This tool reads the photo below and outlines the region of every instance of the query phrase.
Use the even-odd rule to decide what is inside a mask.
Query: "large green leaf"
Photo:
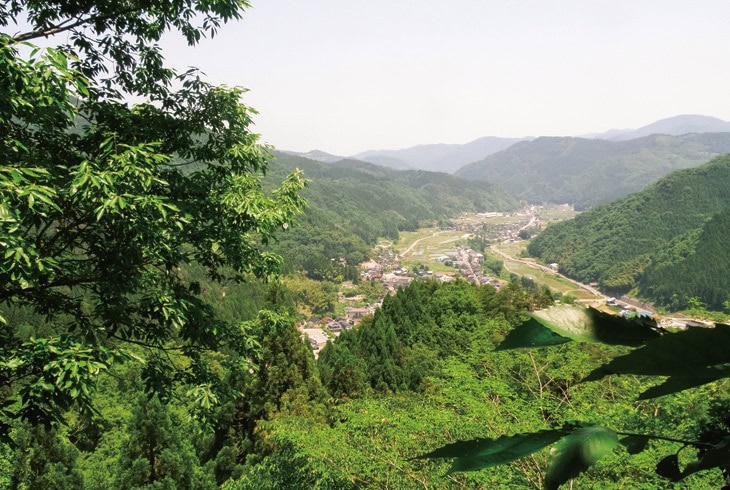
[[[546,490],[556,489],[562,484],[578,475],[594,464],[601,458],[612,451],[619,443],[617,435],[614,431],[598,426],[590,426],[580,428],[564,438],[551,450],[547,472],[544,485]]]
[[[730,377],[730,367],[719,367],[717,368],[701,368],[690,370],[684,375],[670,377],[661,384],[648,389],[640,394],[638,399],[642,400],[654,398],[674,393],[699,386],[725,378]]]
[[[730,436],[726,436],[723,440],[704,453],[704,455],[698,461],[690,463],[687,465],[681,475],[682,479],[694,473],[704,470],[715,468],[721,468],[725,470],[730,469]]]
[[[533,433],[526,433],[509,436],[503,436],[496,439],[477,439],[449,444],[419,457],[431,459],[436,458],[456,458],[451,467],[449,473],[460,471],[472,471],[508,463],[527,456],[546,447],[572,432],[573,428],[569,426],[561,429],[545,430]]]
[[[690,475],[700,471],[716,468],[720,468],[724,470],[730,470],[730,436],[727,436],[717,444],[710,446],[698,460],[687,464],[684,470],[680,470],[678,455],[672,454],[665,457],[657,464],[656,469],[657,474],[675,482],[683,479]]]
[[[649,390],[641,396],[648,398],[671,393],[727,377],[730,373],[730,326],[718,324],[715,328],[694,328],[683,332],[665,335],[624,356],[618,357],[590,373],[586,380],[597,380],[609,374],[625,374],[671,376],[664,384]]]
[[[656,473],[672,481],[677,481],[681,479],[681,474],[679,468],[678,458],[677,454],[672,454],[665,457],[657,464],[655,469]]]
[[[497,346],[496,350],[503,350],[530,347],[541,347],[560,344],[572,341],[572,339],[559,334],[548,328],[533,318],[531,318],[512,330],[501,343]]]
[[[630,454],[637,454],[645,450],[648,445],[648,443],[651,439],[651,436],[647,436],[635,434],[622,438],[619,442],[626,447],[627,452]]]
[[[648,340],[656,338],[660,335],[656,329],[656,323],[653,319],[645,318],[626,319],[618,316],[602,312],[592,308],[586,308],[576,305],[559,305],[533,312],[532,317],[540,323],[559,335],[568,337],[575,340],[619,345],[638,346]]]

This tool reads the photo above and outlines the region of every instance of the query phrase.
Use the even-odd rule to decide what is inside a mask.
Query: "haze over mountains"
[[[313,150],[307,153],[287,151],[283,152],[313,160],[332,163],[349,158],[399,170],[416,169],[441,172],[454,173],[465,165],[481,160],[491,155],[507,149],[517,143],[536,139],[535,137],[509,138],[487,136],[464,144],[424,144],[402,149],[388,150],[368,150],[349,157],[335,155],[319,150]],[[714,117],[689,114],[662,119],[637,129],[614,129],[601,133],[589,133],[578,137],[599,140],[624,141],[644,137],[654,134],[679,135],[691,133],[711,133],[730,132],[730,123]]]
[[[637,129],[614,129],[601,133],[594,133],[583,135],[581,137],[597,139],[604,139],[616,141],[623,141],[656,134],[679,135],[693,133],[730,132],[730,123],[714,117],[690,114],[688,115],[680,115],[663,119],[657,121]]]
[[[370,150],[354,155],[355,159],[386,166],[395,167],[396,163],[401,163],[403,168],[408,168],[453,173],[464,165],[505,149],[527,138],[504,138],[487,136],[465,144],[426,144],[398,150]]]

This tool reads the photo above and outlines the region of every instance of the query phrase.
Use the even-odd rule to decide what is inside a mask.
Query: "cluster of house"
[[[363,270],[361,272],[361,278],[365,280],[377,280],[383,277],[383,266],[381,263],[371,260],[360,265]]]
[[[345,307],[345,316],[336,318],[326,317],[311,317],[305,321],[300,323],[298,327],[303,337],[307,337],[316,357],[323,346],[333,337],[339,336],[343,331],[348,330],[359,324],[363,317],[373,314],[380,304],[371,304],[360,308],[352,307]]]

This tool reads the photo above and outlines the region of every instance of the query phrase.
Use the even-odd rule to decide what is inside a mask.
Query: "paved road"
[[[495,253],[508,260],[521,263],[533,268],[535,268],[558,276],[574,284],[580,288],[600,298],[607,299],[609,298],[596,289],[588,285],[579,282],[563,275],[550,268],[534,262],[513,257],[496,248],[496,245],[493,245],[489,248]]]
[[[498,249],[493,244],[490,248],[493,252],[508,260],[521,263],[533,268],[554,274],[574,284],[580,288],[602,299],[607,300],[610,298],[591,286],[581,283],[566,276],[554,271],[550,268],[537,263],[513,257]],[[618,300],[617,303],[620,306],[633,306],[652,313],[656,313],[653,309],[642,303],[637,300],[632,299],[625,301]],[[587,302],[582,300],[579,302]]]

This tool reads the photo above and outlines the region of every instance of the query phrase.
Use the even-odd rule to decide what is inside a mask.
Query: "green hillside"
[[[276,160],[271,163],[268,177],[273,182],[281,181],[287,173],[298,167],[310,182],[304,193],[309,205],[299,223],[288,232],[281,235],[281,241],[274,247],[285,257],[288,270],[304,268],[309,271],[323,266],[334,258],[344,258],[350,263],[360,262],[378,237],[397,239],[399,231],[415,229],[425,224],[437,222],[464,212],[505,211],[515,209],[519,204],[513,197],[491,184],[469,182],[447,174],[415,170],[398,171],[354,160],[344,160],[333,165],[287,154],[276,153]]]
[[[694,167],[716,156],[730,152],[730,133],[705,133],[676,136],[654,135],[627,141],[612,141],[566,137],[542,137],[530,142],[518,143],[507,149],[461,168],[455,175],[468,179],[487,181],[498,185],[518,198],[534,202],[572,203],[581,209],[608,202],[641,189],[675,170]]]
[[[561,272],[584,282],[597,281],[606,289],[619,293],[638,287],[639,293],[663,305],[673,308],[684,308],[690,298],[697,297],[711,308],[720,309],[730,294],[730,249],[727,245],[730,239],[730,156],[723,156],[697,168],[675,172],[642,191],[584,213],[572,220],[550,226],[529,245],[529,252],[547,262],[558,262]]]

